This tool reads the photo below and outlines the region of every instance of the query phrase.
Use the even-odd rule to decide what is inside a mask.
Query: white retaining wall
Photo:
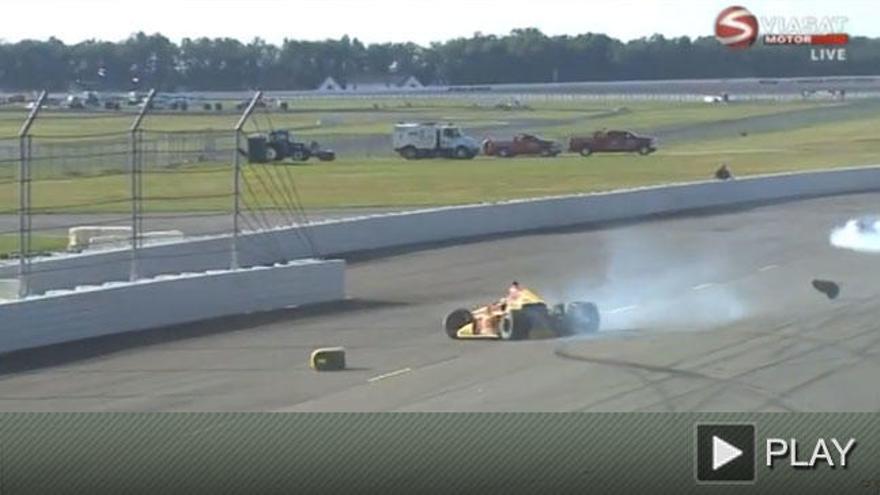
[[[180,275],[141,281],[131,284],[113,284],[7,302],[0,305],[0,353],[105,335],[147,329],[232,315],[280,309],[287,307],[344,299],[344,262],[339,260],[328,261],[302,260],[278,266]]]
[[[336,256],[372,250],[435,242],[460,240],[494,234],[514,233],[607,221],[634,219],[648,215],[676,213],[716,207],[846,193],[880,190],[880,167],[860,167],[827,171],[770,175],[725,182],[714,181],[643,188],[622,191],[421,210],[315,223],[303,229],[288,228],[242,236],[240,240],[240,262],[243,266],[266,265],[292,259],[319,256]],[[36,294],[51,289],[128,279],[130,254],[125,250],[61,257],[34,263],[31,287]],[[229,236],[146,247],[142,251],[141,272],[144,276],[225,268],[229,263]],[[0,267],[0,278],[13,278],[17,272],[15,266]],[[312,238],[318,252],[313,252],[303,238],[303,230]]]

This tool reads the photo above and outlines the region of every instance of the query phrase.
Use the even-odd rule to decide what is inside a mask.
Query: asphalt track
[[[827,242],[830,229],[852,217],[877,211],[880,193],[823,198],[708,214],[662,218],[651,221],[493,239],[353,260],[347,273],[350,301],[321,308],[291,310],[71,344],[4,357],[0,364],[0,411],[799,411],[880,411],[880,323],[876,302],[880,296],[880,257],[834,249]],[[538,338],[518,343],[451,341],[439,328],[446,311],[499,296],[514,278],[551,298],[596,299],[605,318],[603,331],[594,336],[563,340]],[[308,354],[318,346],[346,346],[350,370],[320,374],[307,368]],[[831,301],[810,286],[814,277],[836,280],[842,287],[840,298]]]

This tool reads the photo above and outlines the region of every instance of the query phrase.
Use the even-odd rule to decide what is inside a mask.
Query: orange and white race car
[[[540,329],[549,330],[561,337],[598,331],[600,323],[599,313],[596,304],[588,302],[572,302],[565,304],[557,304],[550,308],[540,296],[514,282],[509,291],[507,296],[495,302],[470,309],[458,309],[448,314],[444,321],[444,329],[450,338],[461,339],[523,340],[529,338],[530,332]]]

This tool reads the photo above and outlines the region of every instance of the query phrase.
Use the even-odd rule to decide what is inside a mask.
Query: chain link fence
[[[247,134],[262,130],[254,122],[239,131],[227,130],[166,131],[149,128],[149,114],[142,124],[140,119],[130,128],[121,120],[118,131],[86,134],[57,134],[35,131],[20,137],[0,137],[0,254],[0,264],[19,264],[18,296],[28,296],[27,277],[44,269],[35,260],[44,257],[111,249],[130,249],[132,253],[132,279],[139,278],[137,264],[152,254],[141,249],[152,244],[181,241],[189,238],[266,231],[308,223],[291,171],[285,166],[249,163],[247,155]],[[284,245],[279,241],[262,245],[283,260]],[[5,279],[0,298],[9,298],[9,269]],[[228,249],[231,266],[235,266],[232,241]],[[207,254],[176,251],[179,256]],[[48,120],[52,115],[37,117]]]

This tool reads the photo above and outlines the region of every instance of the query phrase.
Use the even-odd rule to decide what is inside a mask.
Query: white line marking
[[[759,269],[759,272],[764,272],[769,271],[778,268],[780,266],[771,264],[763,267]]]
[[[706,289],[713,287],[717,285],[716,283],[705,283],[692,287],[692,290],[697,291],[703,290]]]
[[[409,368],[404,368],[399,370],[398,370],[368,379],[368,382],[372,383],[389,378],[407,373],[413,371]]]
[[[633,310],[637,308],[639,306],[635,305],[629,305],[631,306],[627,306],[613,309],[609,311],[608,310],[608,314],[612,314],[625,312]]]

